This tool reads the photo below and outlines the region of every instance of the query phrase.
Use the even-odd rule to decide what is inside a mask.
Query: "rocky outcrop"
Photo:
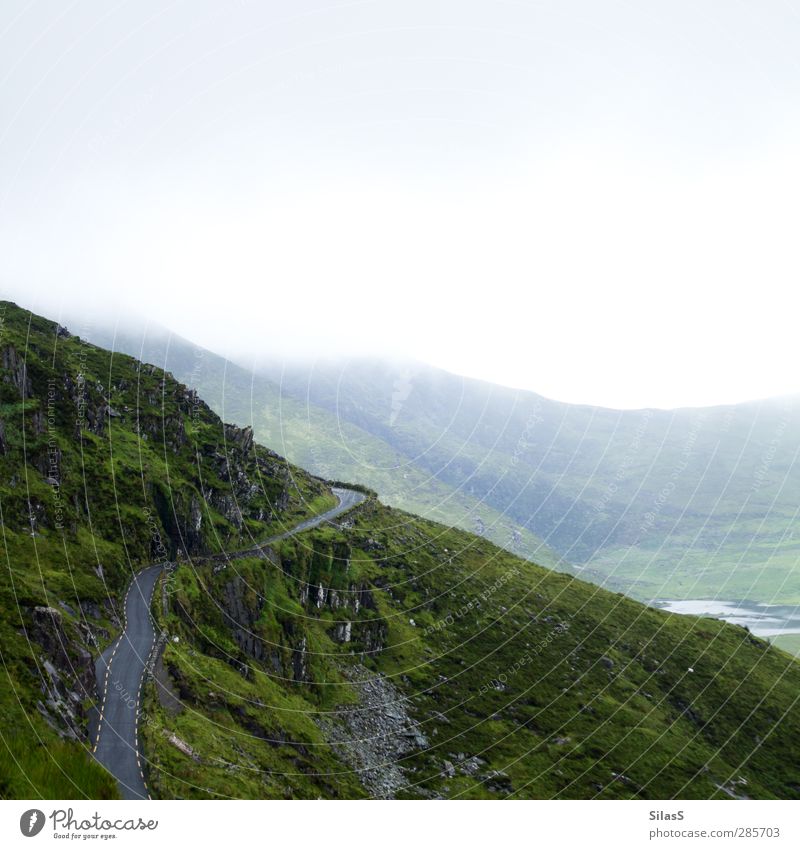
[[[223,585],[221,601],[225,617],[234,639],[241,650],[251,658],[261,661],[265,659],[264,645],[262,640],[252,631],[263,609],[264,603],[263,598],[254,592],[247,585],[243,577],[237,576]]]
[[[4,372],[3,381],[12,385],[19,391],[22,401],[32,396],[32,387],[31,380],[28,374],[25,359],[20,356],[13,345],[6,345],[3,349],[0,358]]]
[[[342,669],[344,675],[350,682],[358,697],[357,705],[341,706],[337,720],[321,719],[317,721],[333,750],[357,772],[363,785],[373,798],[392,798],[408,784],[403,761],[417,750],[427,747],[428,740],[408,711],[409,703],[385,676],[372,674],[360,664]]]
[[[388,624],[376,614],[377,608],[372,590],[366,582],[350,582],[347,587],[338,589],[326,587],[322,583],[300,584],[299,595],[301,603],[312,612],[318,615],[326,609],[337,614],[336,622],[329,630],[330,637],[338,643],[352,644],[353,650],[362,654],[370,654],[382,651],[388,638]],[[344,560],[343,572],[349,568],[349,561]]]
[[[310,598],[318,610],[325,608],[335,612],[348,612],[356,617],[362,609],[372,610],[376,609],[374,597],[369,586],[365,582],[356,583],[352,582],[344,589],[336,589],[328,588],[320,584],[309,584],[301,594],[301,601],[307,602]]]
[[[381,652],[385,648],[388,637],[388,624],[381,618],[363,621],[342,620],[335,623],[329,631],[331,638],[339,643],[347,643],[352,645],[353,649],[362,655],[370,655]]]
[[[225,622],[240,650],[247,658],[258,662],[271,673],[305,684],[311,680],[309,665],[310,653],[308,649],[306,636],[296,628],[291,620],[286,620],[283,624],[278,642],[260,637],[258,622],[265,605],[264,598],[253,590],[242,576],[238,575],[223,585],[221,595],[221,605]],[[228,658],[244,675],[249,673],[248,664]]]
[[[167,738],[168,742],[181,752],[183,754],[195,761],[196,763],[200,763],[201,759],[197,752],[185,741],[179,737],[173,732],[163,729],[162,734]]]
[[[354,639],[358,639],[360,643],[360,649],[363,655],[372,655],[381,652],[385,648],[388,638],[388,623],[382,619],[376,619],[366,622],[356,623],[356,627]]]
[[[292,650],[292,677],[295,682],[302,683],[307,683],[312,680],[309,671],[309,655],[306,635],[300,638],[299,644]]]
[[[244,454],[248,454],[252,451],[254,443],[253,427],[248,426],[241,428],[235,425],[226,423],[224,426],[224,437],[226,446],[228,450],[237,449]]]
[[[30,612],[27,632],[32,644],[42,652],[37,659],[36,668],[41,682],[42,700],[36,705],[48,723],[63,736],[83,740],[87,739],[88,729],[88,717],[83,705],[86,699],[94,700],[96,692],[95,670],[91,651],[96,641],[92,632],[86,625],[72,621],[56,608],[45,606],[36,606]]]

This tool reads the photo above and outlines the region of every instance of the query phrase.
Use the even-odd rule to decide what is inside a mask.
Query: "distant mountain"
[[[457,376],[422,364],[357,361],[309,366],[267,363],[260,370],[281,385],[282,394],[330,414],[378,438],[402,456],[402,463],[491,507],[538,536],[591,579],[643,599],[709,597],[800,603],[800,535],[795,531],[800,500],[800,395],[715,408],[623,411],[556,402],[537,395]],[[353,468],[369,461],[353,452]]]
[[[117,347],[163,365],[201,392],[222,417],[253,426],[257,436],[316,474],[360,480],[375,488],[386,502],[468,530],[482,532],[495,542],[545,565],[575,569],[587,579],[642,599],[715,597],[800,604],[800,536],[794,531],[800,502],[800,395],[714,408],[623,411],[557,402],[532,393],[461,377],[420,363],[365,360],[261,363],[255,374],[162,330],[117,335]],[[92,338],[111,344],[112,335],[95,332]]]
[[[800,664],[742,628],[707,619],[669,614],[511,555],[485,539],[384,506],[373,495],[335,522],[274,542],[257,553],[247,545],[331,504],[330,487],[254,441],[251,430],[223,423],[196,393],[159,368],[89,344],[55,324],[8,303],[0,304],[0,481],[3,569],[0,573],[0,792],[5,798],[114,796],[111,778],[90,758],[86,722],[99,694],[93,659],[119,635],[121,607],[131,575],[147,563],[175,557],[175,568],[161,573],[151,610],[160,638],[150,677],[142,685],[139,730],[143,777],[156,798],[725,798],[796,798],[800,784]]]
[[[378,492],[385,502],[417,513],[428,518],[483,535],[494,543],[538,563],[555,568],[567,568],[563,558],[509,512],[477,497],[471,490],[433,474],[421,463],[414,462],[380,433],[361,427],[356,417],[349,421],[322,404],[310,403],[294,383],[282,387],[280,374],[268,376],[251,371],[160,327],[151,324],[133,329],[110,330],[102,325],[91,325],[84,332],[91,341],[113,350],[121,351],[162,367],[198,392],[223,419],[252,427],[257,440],[273,446],[294,463],[324,478],[360,481]]]

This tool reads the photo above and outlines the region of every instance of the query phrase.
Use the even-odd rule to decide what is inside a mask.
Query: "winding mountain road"
[[[140,571],[132,581],[125,599],[125,627],[119,638],[101,654],[95,665],[100,707],[93,736],[95,740],[94,758],[116,778],[124,799],[150,799],[139,746],[139,728],[141,693],[145,672],[155,646],[155,631],[150,611],[151,600],[158,576],[168,564],[155,564]],[[259,544],[258,549],[329,521],[361,503],[365,497],[362,493],[342,488],[332,488],[339,501],[335,507],[319,515],[303,521],[294,527]]]

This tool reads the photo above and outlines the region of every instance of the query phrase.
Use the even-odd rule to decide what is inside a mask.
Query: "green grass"
[[[769,638],[770,643],[786,652],[800,658],[800,634],[788,634]]]
[[[235,572],[182,574],[166,625],[181,641],[169,650],[186,698],[186,712],[169,722],[199,752],[248,735],[230,705],[253,685],[267,693],[273,721],[294,742],[307,745],[308,728],[297,723],[354,700],[341,671],[356,660],[392,681],[405,696],[431,745],[401,760],[408,780],[402,796],[438,795],[455,798],[724,798],[733,781],[746,780],[746,795],[758,798],[793,798],[800,784],[796,757],[788,754],[800,730],[797,702],[800,664],[743,629],[709,619],[670,615],[510,555],[485,540],[377,505],[365,506],[350,530],[327,528],[281,542],[279,567],[269,561],[235,561]],[[273,647],[283,662],[258,661],[234,643],[218,609],[234,576],[264,603],[249,630]],[[375,608],[354,615],[298,603],[305,582],[336,586],[342,577],[370,585]],[[197,765],[156,734],[150,737],[156,763],[169,758],[170,776],[162,790],[175,793],[182,781],[218,794],[219,769],[208,759]],[[293,683],[284,651],[302,632],[314,650],[309,683]],[[380,652],[363,655],[359,633],[377,623],[385,625],[386,641]],[[330,639],[331,627],[342,616],[352,617],[354,642],[342,645]],[[473,756],[482,759],[478,774],[443,775],[445,761],[458,764]],[[266,797],[274,791],[267,778],[252,779],[247,794]],[[316,792],[286,779],[289,794],[303,796]],[[285,699],[296,696],[299,715],[287,714]],[[207,708],[208,688],[217,692],[214,710]],[[188,621],[210,625],[209,630],[186,627]]]
[[[563,559],[517,517],[476,496],[470,486],[453,485],[432,475],[427,469],[411,462],[403,452],[378,435],[317,405],[305,403],[304,397],[296,398],[265,377],[251,373],[213,353],[175,336],[167,337],[158,333],[148,336],[114,333],[113,344],[121,350],[138,354],[144,350],[144,360],[165,365],[181,380],[198,389],[200,394],[223,419],[252,427],[259,442],[271,446],[297,465],[325,478],[357,481],[379,493],[383,502],[449,525],[473,532],[482,527],[484,535],[494,543],[541,564],[556,567]],[[95,337],[101,342],[111,343],[112,339],[97,328]]]
[[[800,604],[800,546],[795,542],[778,545],[770,543],[729,544],[707,550],[692,549],[689,540],[679,554],[671,546],[656,551],[640,547],[613,549],[591,560],[585,568],[585,577],[610,588],[623,590],[633,597],[643,600],[658,598],[674,599],[715,598],[735,600],[742,599],[765,603]]]
[[[247,547],[335,504],[328,486],[258,445],[246,451],[247,434],[224,425],[210,409],[164,371],[58,333],[56,324],[3,302],[0,344],[4,365],[0,370],[0,513],[2,524],[0,576],[0,649],[2,653],[0,789],[5,796],[113,798],[117,794],[111,779],[87,758],[84,748],[88,733],[92,660],[119,632],[122,599],[133,573],[146,563],[174,556],[179,549],[191,555]],[[61,632],[37,625],[36,607],[55,608]],[[87,695],[69,716],[70,692]],[[57,683],[53,685],[46,664],[56,669]],[[78,737],[75,742],[60,739],[65,733]]]
[[[310,717],[314,707],[299,695],[289,693],[262,673],[249,682],[225,662],[199,653],[189,654],[178,646],[169,646],[164,662],[181,670],[180,684],[183,709],[175,716],[160,706],[151,689],[145,704],[144,734],[151,791],[161,798],[315,798],[321,795],[334,798],[355,798],[365,795],[355,780],[332,755],[322,735]],[[197,756],[197,761],[176,748],[165,735],[173,734],[190,745]]]
[[[45,732],[40,739],[28,742],[11,738],[4,734],[0,744],[0,798],[9,799],[119,799],[119,793],[115,781],[104,769],[91,760],[88,750],[76,744],[55,739]]]
[[[710,409],[620,411],[558,403],[536,395],[459,377],[421,364],[394,365],[380,361],[315,362],[312,369],[297,363],[268,364],[256,375],[176,337],[137,334],[115,338],[115,343],[164,364],[195,386],[222,417],[253,426],[259,439],[316,474],[362,481],[380,494],[383,502],[474,533],[481,519],[488,539],[542,565],[562,568],[566,561],[585,567],[582,576],[642,599],[655,595],[676,599],[708,594],[723,585],[728,598],[791,604],[800,601],[799,545],[793,535],[800,489],[793,465],[800,414],[798,396]]]
[[[160,587],[153,600],[157,619],[170,638],[163,660],[182,708],[161,704],[151,683],[145,690],[144,740],[150,786],[157,797],[348,798],[366,795],[358,774],[331,742],[330,729],[359,698],[351,678],[356,666],[391,681],[429,743],[400,759],[406,782],[398,795],[464,798],[724,798],[732,788],[754,798],[795,798],[800,790],[800,664],[742,629],[715,620],[671,615],[519,558],[486,539],[369,500],[338,526],[328,525],[281,541],[263,556],[213,562],[199,555],[244,548],[333,503],[328,486],[260,446],[246,452],[247,433],[228,427],[165,373],[57,334],[55,325],[6,304],[0,348],[24,353],[33,397],[21,400],[18,369],[5,368],[0,393],[4,411],[0,468],[3,562],[0,584],[0,645],[2,655],[0,778],[6,796],[113,797],[113,783],[86,758],[87,699],[74,706],[69,743],[63,703],[118,628],[119,603],[134,569],[172,551],[190,549],[169,582],[165,612]],[[60,503],[47,479],[48,448],[59,448]],[[56,388],[52,433],[41,429],[50,380]],[[86,375],[85,406],[75,394],[76,374]],[[76,414],[82,408],[88,425],[76,432]],[[340,642],[344,624],[350,623],[350,641]],[[55,686],[44,662],[57,669]],[[107,402],[119,415],[104,418]],[[35,611],[44,604],[58,613]]]

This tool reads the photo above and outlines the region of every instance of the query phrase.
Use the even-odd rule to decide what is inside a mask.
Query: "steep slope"
[[[510,555],[487,541],[372,502],[360,507],[337,527],[316,530],[274,546],[263,558],[217,560],[180,567],[166,585],[156,613],[170,636],[157,691],[148,690],[146,746],[151,784],[162,797],[215,797],[354,796],[446,798],[727,798],[794,798],[800,790],[798,754],[800,664],[743,629],[714,620],[669,615]],[[301,650],[290,651],[285,638],[302,634]]]
[[[441,522],[481,534],[497,544],[534,561],[554,567],[563,566],[563,559],[519,521],[457,484],[452,485],[410,459],[384,437],[336,415],[335,411],[312,403],[290,383],[284,392],[279,373],[272,379],[252,372],[157,326],[150,325],[109,330],[105,325],[87,322],[85,333],[94,343],[123,352],[165,368],[199,393],[223,419],[252,427],[258,441],[271,445],[293,462],[322,477],[359,481],[377,491],[385,502]]]
[[[543,539],[569,561],[584,566],[586,577],[646,600],[656,597],[689,598],[713,596],[769,602],[800,603],[800,542],[794,532],[800,500],[800,396],[706,409],[620,411],[554,402],[543,397],[449,374],[417,363],[393,363],[356,360],[343,363],[316,363],[312,368],[289,364],[264,364],[264,374],[280,381],[283,393],[319,407],[377,437],[402,455],[403,462],[495,508]]]
[[[254,443],[251,430],[223,424],[195,394],[159,369],[91,346],[57,325],[4,301],[0,306],[0,504],[4,563],[0,583],[0,639],[4,684],[0,692],[3,743],[0,759],[0,795],[29,798],[41,794],[57,797],[116,795],[113,781],[80,753],[87,740],[89,719],[97,698],[93,657],[119,629],[122,597],[134,571],[147,562],[248,545],[336,502],[326,485]]]
[[[371,498],[340,520],[256,550],[252,544],[331,504],[329,487],[252,442],[251,432],[223,424],[194,394],[159,370],[85,344],[51,323],[5,304],[2,331],[2,509],[6,568],[0,587],[3,675],[2,733],[9,752],[0,763],[3,795],[115,795],[113,784],[86,755],[86,728],[96,689],[91,660],[118,629],[124,587],[138,566],[174,553],[176,566],[160,578],[151,608],[160,632],[152,679],[146,686],[140,726],[148,785],[154,796],[173,797],[716,797],[793,798],[800,792],[800,664],[740,628],[709,620],[667,614],[516,557],[482,538],[386,507]]]
[[[118,335],[115,344],[169,366],[229,419],[253,426],[258,437],[317,474],[365,481],[388,503],[486,536],[494,542],[537,562],[562,568],[574,562],[583,577],[640,599],[717,597],[789,604],[800,602],[800,543],[794,533],[800,490],[798,467],[800,402],[797,396],[708,409],[620,411],[555,402],[537,395],[459,377],[419,363],[354,360],[306,365],[273,361],[260,364],[255,375],[177,338],[153,329]]]

